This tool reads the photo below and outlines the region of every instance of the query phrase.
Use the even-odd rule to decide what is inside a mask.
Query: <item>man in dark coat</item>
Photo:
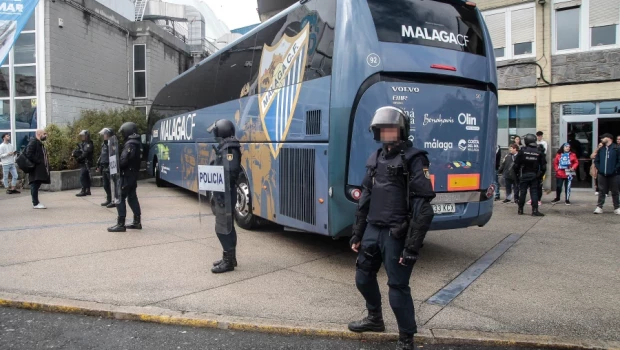
[[[35,165],[29,173],[29,181],[33,205],[33,209],[47,209],[43,204],[39,202],[38,194],[40,186],[43,184],[50,184],[50,170],[48,154],[43,143],[47,138],[47,133],[43,130],[36,130],[36,138],[31,139],[25,151],[25,157]]]

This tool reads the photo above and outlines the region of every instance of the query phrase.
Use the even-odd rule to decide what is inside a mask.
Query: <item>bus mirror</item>
[[[147,139],[146,134],[141,134],[141,141],[143,144],[147,143]]]

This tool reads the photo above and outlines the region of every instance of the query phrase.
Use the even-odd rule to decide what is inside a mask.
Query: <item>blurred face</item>
[[[380,138],[382,142],[387,143],[398,141],[399,136],[398,130],[399,132],[398,128],[394,127],[389,127],[391,128],[381,128],[380,131]]]
[[[80,135],[80,139],[83,141],[87,140],[86,139],[86,135]]]
[[[566,153],[570,152],[570,145],[565,145],[564,148],[564,152]]]
[[[520,144],[521,140],[520,137],[516,136],[518,137],[515,137],[514,142],[518,144]]]
[[[108,133],[104,133],[103,136],[104,140],[109,140],[110,137]]]
[[[511,154],[515,154],[518,153],[518,149],[516,148],[512,148],[511,146],[510,150]]]
[[[47,132],[42,132],[40,135],[40,141],[45,141],[47,138],[48,137]]]
[[[537,135],[537,139],[538,141],[542,141],[543,136],[541,135]]]
[[[613,142],[610,138],[606,137],[602,139],[603,143],[603,144],[608,145],[609,145]]]
[[[620,136],[619,137],[618,136],[616,140],[617,144],[620,144]]]
[[[8,141],[9,143],[11,139],[11,135],[9,134],[7,134],[4,138],[3,140],[8,143]]]

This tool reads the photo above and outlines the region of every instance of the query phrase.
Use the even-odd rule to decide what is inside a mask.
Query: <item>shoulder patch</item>
[[[228,161],[232,161],[234,157],[235,156],[231,153],[227,154],[227,159]]]
[[[428,179],[430,180],[430,175],[429,168],[425,167],[424,169],[423,167],[424,176]]]

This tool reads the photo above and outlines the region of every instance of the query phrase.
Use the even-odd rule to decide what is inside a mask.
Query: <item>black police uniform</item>
[[[106,194],[106,201],[100,205],[105,206],[110,205],[112,201],[111,194],[111,183],[110,179],[109,158],[109,153],[108,140],[104,140],[101,147],[101,153],[99,157],[97,162],[97,166],[100,170],[102,174],[103,187]]]
[[[80,176],[80,180],[82,188],[80,193],[76,194],[76,196],[82,196],[91,195],[90,186],[91,188],[90,168],[93,162],[93,153],[94,147],[93,143],[90,139],[89,135],[87,135],[87,139],[78,144],[78,148],[74,154],[77,155],[77,160],[80,165],[81,171]]]
[[[523,207],[524,209],[526,195],[529,187],[532,210],[532,215],[536,216],[540,216],[544,215],[538,212],[538,187],[543,175],[545,174],[547,162],[543,153],[539,151],[534,140],[534,144],[530,143],[525,147],[520,150],[515,159],[515,166],[518,172],[520,172],[520,183],[519,214],[523,214]]]
[[[416,258],[434,216],[430,201],[435,197],[428,171],[429,163],[426,152],[410,146],[408,142],[389,150],[385,146],[371,155],[367,162],[367,172],[363,182],[362,196],[359,201],[354,228],[354,235],[362,239],[357,260],[356,283],[358,289],[365,299],[370,316],[379,316],[382,324],[381,305],[381,297],[377,280],[377,272],[383,262],[387,273],[390,305],[396,317],[400,333],[412,335],[417,332],[414,310],[409,284],[410,277],[413,269],[413,262],[405,267],[398,262],[406,248]],[[410,209],[407,204],[407,188],[410,194]]]
[[[234,124],[225,118],[217,121],[208,129],[219,141],[219,145],[215,148],[216,158],[213,164],[223,166],[228,180],[227,192],[213,192],[214,199],[213,208],[216,221],[215,228],[216,234],[223,248],[223,259],[213,262],[212,273],[222,273],[234,270],[237,265],[236,255],[237,235],[234,223],[234,214],[237,197],[237,182],[241,172],[241,159],[240,142],[234,137],[235,131]],[[226,201],[230,202],[227,209]]]
[[[119,169],[120,175],[119,184],[121,188],[121,196],[120,201],[117,205],[118,220],[116,225],[107,229],[111,232],[123,232],[127,229],[142,229],[141,220],[141,210],[137,195],[137,184],[141,160],[141,146],[140,135],[137,135],[137,128],[134,123],[127,122],[121,126],[120,131],[126,140],[119,161]],[[126,210],[126,201],[127,201],[134,215],[134,221],[130,224],[125,226]]]

